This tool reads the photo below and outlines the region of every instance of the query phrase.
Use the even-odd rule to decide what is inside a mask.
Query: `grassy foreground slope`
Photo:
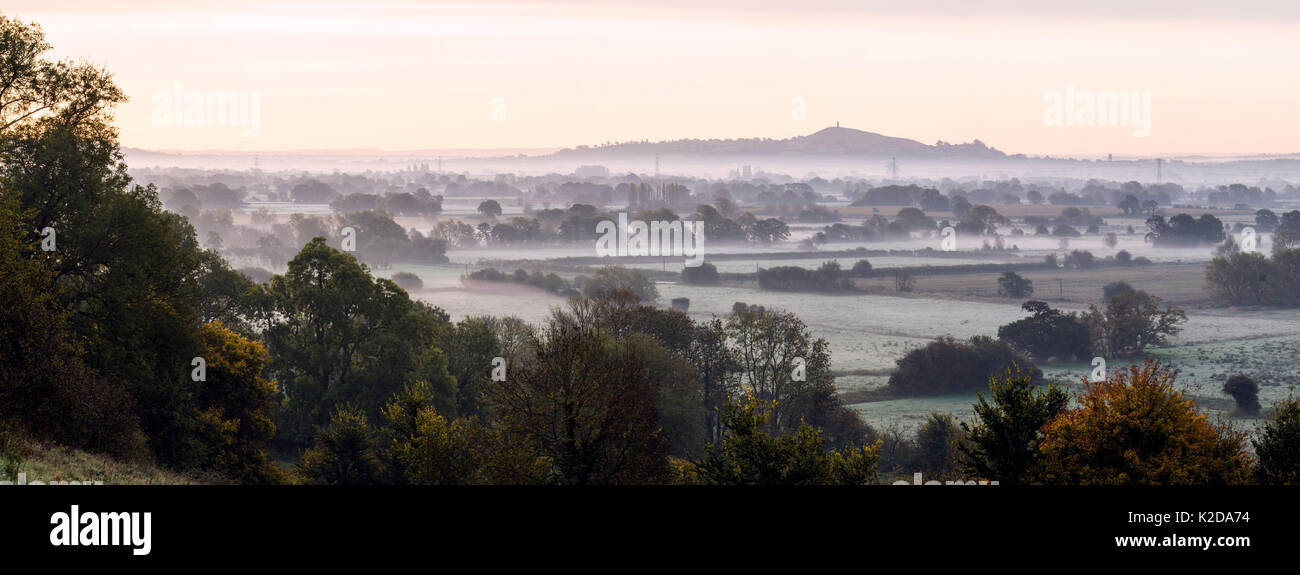
[[[149,464],[118,462],[107,456],[94,454],[46,442],[32,440],[13,433],[6,434],[0,429],[0,481],[19,482],[19,473],[24,475],[26,483],[38,482],[101,482],[106,485],[121,484],[165,484],[170,485],[203,483],[201,479],[161,469]]]

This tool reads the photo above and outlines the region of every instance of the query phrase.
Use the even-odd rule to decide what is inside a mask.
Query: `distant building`
[[[610,174],[610,170],[604,166],[598,165],[586,165],[575,168],[574,175],[579,178],[607,178]]]

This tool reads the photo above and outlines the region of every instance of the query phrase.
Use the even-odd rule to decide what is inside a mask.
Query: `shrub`
[[[704,261],[700,266],[692,267],[684,267],[681,273],[683,283],[694,285],[716,285],[720,283],[721,279],[716,267],[712,264]]]
[[[814,271],[795,266],[780,266],[758,270],[758,281],[760,288],[778,291],[804,291],[827,292],[852,291],[854,287],[852,281],[844,277],[838,263],[834,261],[827,261]]]
[[[1033,288],[1032,281],[1023,277],[1011,270],[1007,270],[1002,273],[998,280],[998,294],[1000,297],[1017,298],[1025,298],[1033,295]]]
[[[415,290],[423,288],[423,282],[417,275],[407,272],[398,272],[392,275],[392,280],[400,287],[409,292]]]
[[[1234,398],[1238,411],[1244,414],[1258,414],[1261,408],[1258,398],[1259,386],[1254,380],[1247,376],[1238,374],[1228,378],[1223,387],[1222,392]]]
[[[890,388],[898,392],[910,395],[950,393],[984,388],[993,376],[1017,366],[1027,371],[1035,382],[1041,379],[1041,371],[1034,367],[1032,361],[1005,342],[982,336],[975,336],[965,343],[948,337],[939,338],[924,347],[913,350],[898,360],[896,369],[887,382]]]

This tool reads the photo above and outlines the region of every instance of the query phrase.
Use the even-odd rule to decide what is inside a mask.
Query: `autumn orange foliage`
[[[1239,431],[1213,424],[1174,384],[1177,373],[1168,366],[1149,359],[1118,371],[1103,381],[1089,384],[1086,392],[1078,396],[1078,407],[1062,414],[1045,426],[1037,475],[1037,482],[1055,484],[1236,484],[1249,482],[1252,460],[1245,450],[1245,435]]]

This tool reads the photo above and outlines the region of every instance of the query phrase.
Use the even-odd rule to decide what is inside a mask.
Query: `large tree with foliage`
[[[725,327],[737,373],[739,386],[743,393],[771,403],[772,413],[765,420],[766,430],[775,435],[794,432],[804,419],[819,426],[829,421],[840,406],[834,391],[834,377],[831,372],[829,344],[823,339],[814,339],[806,325],[793,313],[779,310],[750,307],[734,311],[726,321]]]
[[[85,366],[73,344],[67,320],[68,312],[60,304],[50,264],[27,233],[29,225],[15,211],[16,198],[0,194],[0,423],[43,439],[126,458],[142,458],[148,453],[133,401],[122,382],[99,376]]]
[[[131,185],[111,121],[111,108],[126,99],[105,70],[89,65],[42,58],[49,48],[39,27],[0,17],[0,158],[0,194],[14,200],[25,221],[24,234],[51,229],[56,247],[39,255],[50,269],[57,303],[64,309],[69,341],[92,376],[80,382],[62,381],[60,385],[94,387],[93,397],[129,394],[134,418],[138,420],[154,456],[163,463],[181,467],[194,465],[201,449],[196,443],[192,404],[194,389],[188,379],[190,360],[203,348],[199,337],[202,258],[193,229],[183,217],[162,211],[155,188]],[[122,382],[121,391],[109,390],[112,382]]]
[[[964,422],[960,426],[969,435],[959,447],[960,452],[959,465],[969,477],[986,478],[1010,485],[1028,482],[1030,472],[1037,460],[1044,426],[1065,410],[1070,398],[1063,389],[1054,385],[1039,386],[1031,373],[1012,368],[991,379],[987,396],[981,392],[974,407],[975,422],[972,426]]]
[[[375,278],[350,255],[330,248],[322,238],[315,238],[289,263],[287,273],[271,278],[269,290],[274,299],[277,318],[265,335],[274,360],[273,369],[287,396],[282,435],[301,442],[339,405],[350,402],[374,421],[386,401],[408,383],[422,380],[437,390],[440,412],[455,413],[455,381],[447,371],[447,358],[436,345],[435,334],[450,324],[445,312],[412,302],[404,291],[388,279]]]
[[[374,433],[364,413],[352,406],[341,406],[332,413],[328,424],[320,428],[313,446],[304,452],[296,467],[299,478],[303,483],[330,485],[361,485],[378,483],[382,476],[382,466],[378,450],[374,444]]]
[[[602,266],[591,277],[579,277],[579,284],[583,296],[590,297],[595,297],[602,293],[611,293],[618,290],[628,290],[635,294],[639,300],[648,304],[656,301],[659,295],[653,280],[641,270],[627,268],[622,266]]]
[[[1022,309],[1033,315],[999,327],[998,338],[1030,354],[1031,358],[1040,359],[1060,358],[1068,360],[1072,359],[1086,361],[1091,357],[1091,339],[1088,327],[1080,321],[1077,314],[1064,312],[1050,307],[1046,302],[1031,300],[1022,304]]]
[[[248,339],[216,322],[204,325],[202,331],[206,377],[198,386],[195,395],[200,434],[205,449],[200,463],[204,468],[221,473],[242,483],[265,483],[279,480],[279,472],[265,451],[266,443],[275,435],[275,426],[272,420],[274,403],[277,393],[274,383],[265,379],[262,374],[270,359],[262,344]]]
[[[1149,359],[1112,374],[1105,381],[1089,384],[1088,390],[1077,398],[1078,407],[1061,414],[1045,427],[1036,474],[1037,481],[1052,484],[1189,484],[1193,485],[1246,483],[1250,478],[1252,468],[1243,433],[1211,423],[1182,392],[1175,388],[1176,370]]]
[[[563,310],[557,310],[544,328],[528,335],[528,344],[532,349],[530,362],[511,364],[505,382],[496,382],[489,393],[492,409],[506,435],[520,438],[550,464],[543,474],[532,478],[536,482],[570,484],[658,483],[667,478],[667,444],[660,429],[657,382],[650,377],[644,351],[604,330],[583,327]]]
[[[828,450],[820,431],[804,422],[792,434],[774,436],[765,431],[765,420],[774,411],[769,402],[750,396],[740,403],[725,406],[722,417],[726,432],[719,443],[707,447],[705,458],[693,463],[691,471],[701,483],[717,485],[813,485],[828,484],[861,485],[871,483],[876,477],[876,467],[880,446],[879,442],[869,446],[855,446],[836,451]]]
[[[1162,299],[1141,290],[1128,289],[1111,296],[1104,311],[1093,304],[1081,317],[1092,333],[1094,353],[1106,357],[1128,357],[1141,355],[1146,347],[1165,345],[1168,337],[1181,332],[1181,325],[1188,320],[1184,311],[1170,306],[1161,307]]]
[[[1274,404],[1272,418],[1267,422],[1252,441],[1257,455],[1257,463],[1255,469],[1255,479],[1261,483],[1294,485],[1300,483],[1300,401],[1291,396]]]

